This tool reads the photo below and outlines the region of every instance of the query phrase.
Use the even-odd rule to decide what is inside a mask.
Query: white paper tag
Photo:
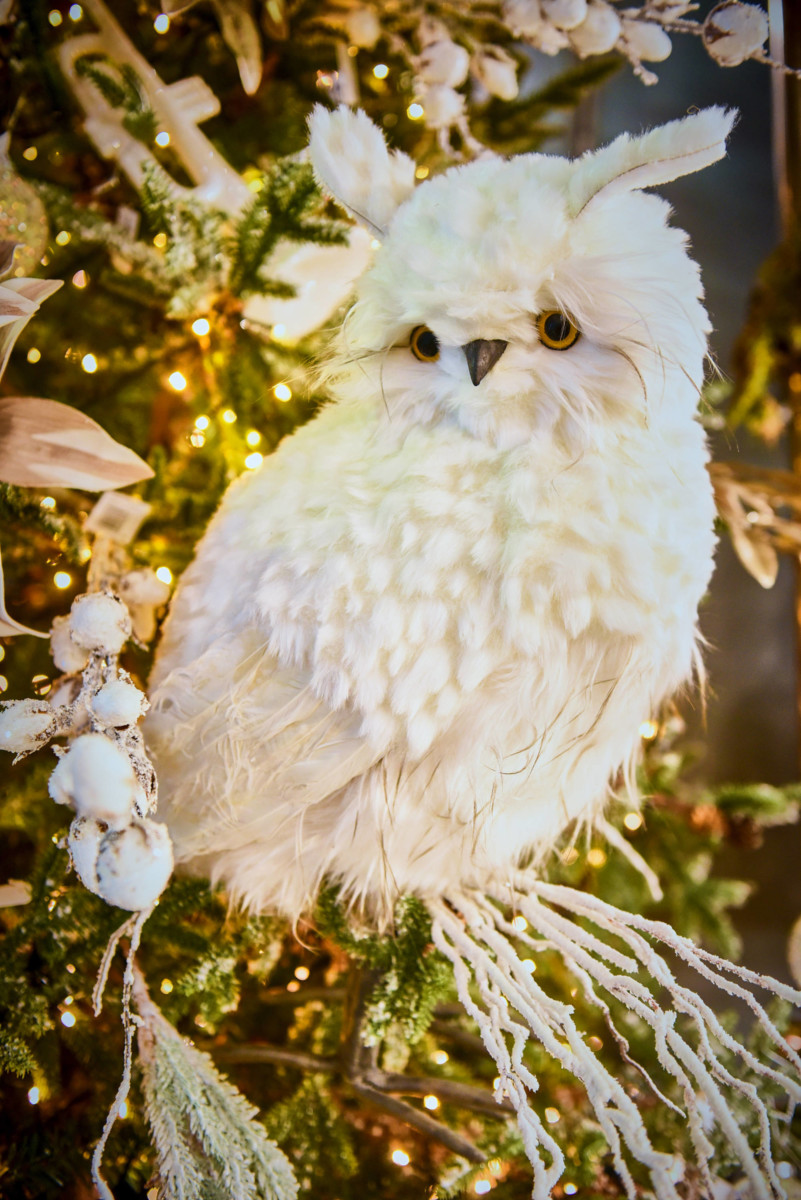
[[[137,497],[108,490],[102,494],[89,514],[84,527],[87,531],[106,536],[120,545],[127,545],[132,539],[151,510],[151,505]]]

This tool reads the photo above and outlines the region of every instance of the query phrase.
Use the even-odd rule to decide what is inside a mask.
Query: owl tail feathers
[[[448,901],[429,901],[434,944],[451,963],[460,1000],[476,1024],[500,1076],[495,1098],[508,1097],[516,1111],[525,1148],[534,1170],[534,1200],[548,1200],[565,1167],[563,1151],[527,1098],[538,1089],[538,1080],[523,1060],[531,1036],[584,1086],[613,1156],[615,1168],[630,1200],[639,1194],[628,1162],[634,1160],[648,1169],[656,1200],[679,1200],[683,1194],[683,1158],[654,1149],[626,1082],[609,1071],[590,1047],[574,1019],[574,1006],[551,997],[537,982],[530,960],[521,960],[513,943],[521,943],[532,951],[555,951],[591,1006],[600,1011],[628,1069],[636,1069],[659,1100],[684,1118],[704,1195],[712,1195],[714,1179],[710,1166],[714,1148],[707,1133],[715,1125],[748,1179],[752,1200],[769,1200],[785,1196],[772,1161],[769,1112],[759,1090],[785,1093],[792,1106],[801,1100],[801,1063],[746,984],[756,985],[796,1004],[801,1003],[801,992],[707,953],[663,923],[623,911],[577,889],[542,882],[527,872],[517,872],[511,887],[499,887],[497,896],[468,891]],[[652,945],[655,940],[708,982],[749,1006],[773,1049],[773,1061],[793,1064],[798,1078],[763,1062],[731,1035],[696,991],[678,982],[666,960]],[[651,1027],[664,1076],[680,1085],[685,1112],[660,1092],[655,1082],[633,1061],[604,993]],[[753,1110],[759,1149],[753,1151],[732,1110],[743,1108],[743,1100]],[[677,1027],[679,1014],[685,1014],[696,1030],[691,1041]],[[504,915],[510,908],[527,920],[523,932]],[[610,936],[627,948],[624,952],[607,943]],[[670,1006],[662,1008],[657,995],[667,996]],[[649,975],[653,991],[643,982],[643,971]],[[590,921],[602,936],[585,926]],[[732,1054],[741,1061],[732,1067]]]

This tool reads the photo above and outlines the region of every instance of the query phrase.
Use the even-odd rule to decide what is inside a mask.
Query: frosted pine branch
[[[142,975],[137,972],[133,990],[141,1021],[138,1042],[146,1113],[157,1153],[158,1200],[193,1200],[201,1194],[215,1194],[215,1189],[228,1200],[294,1200],[298,1188],[290,1164],[256,1119],[257,1110],[218,1072],[209,1056],[193,1047],[169,1024],[149,997]]]

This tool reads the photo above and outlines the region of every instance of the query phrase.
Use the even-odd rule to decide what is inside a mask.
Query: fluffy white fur
[[[410,175],[363,114],[317,112],[310,153],[319,176],[345,206],[387,235],[364,278],[327,367],[334,402],[229,490],[176,594],[154,676],[147,735],[160,777],[160,814],[171,827],[178,859],[225,882],[234,900],[298,917],[326,877],[381,918],[402,891],[433,897],[503,879],[522,861],[546,855],[571,821],[592,821],[603,809],[610,781],[637,756],[639,726],[692,672],[697,606],[712,571],[714,513],[704,437],[695,419],[708,328],[699,276],[665,202],[635,189],[705,165],[721,155],[730,117],[713,109],[575,161],[539,155],[484,160],[453,169],[410,192]],[[582,335],[565,353],[547,349],[538,339],[534,317],[550,307],[570,313]],[[476,338],[507,340],[508,349],[478,387],[471,383],[462,346]],[[408,348],[410,330],[428,324],[442,345],[437,363],[418,362]]]

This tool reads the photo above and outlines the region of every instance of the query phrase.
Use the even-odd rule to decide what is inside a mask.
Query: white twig
[[[784,1196],[771,1157],[770,1113],[755,1084],[726,1067],[720,1053],[734,1053],[752,1074],[782,1088],[793,1103],[801,1100],[801,1083],[738,1043],[694,989],[679,984],[667,963],[646,937],[660,942],[717,987],[748,1004],[779,1053],[799,1070],[801,1064],[749,989],[722,972],[801,1004],[801,995],[785,985],[704,952],[664,924],[620,910],[580,891],[543,882],[527,872],[518,872],[490,898],[473,891],[451,899],[461,918],[443,901],[430,901],[433,941],[453,965],[458,994],[469,1015],[473,1017],[518,1116],[525,1149],[534,1169],[534,1200],[546,1200],[562,1171],[563,1158],[529,1104],[528,1094],[537,1090],[537,1081],[522,1060],[531,1034],[557,1062],[582,1082],[612,1152],[616,1169],[629,1198],[638,1194],[626,1160],[629,1155],[649,1169],[656,1200],[679,1200],[673,1157],[654,1149],[634,1102],[621,1083],[592,1053],[574,1019],[572,1007],[547,995],[516,954],[514,941],[538,949],[544,938],[580,984],[587,1000],[602,1012],[626,1062],[642,1070],[630,1057],[628,1044],[614,1024],[609,1006],[599,990],[607,992],[652,1029],[658,1062],[682,1089],[688,1130],[704,1191],[711,1194],[714,1182],[709,1166],[714,1151],[704,1127],[709,1112],[747,1176],[754,1200]],[[759,1134],[759,1149],[753,1151],[732,1110],[726,1091],[740,1095],[754,1111]],[[574,921],[575,916],[590,919],[597,928],[623,942],[630,953],[624,953]],[[698,1044],[691,1043],[676,1025],[680,1013],[691,1018]],[[664,1009],[640,975],[643,968],[671,1003]],[[507,906],[526,918],[532,932],[520,931],[504,914]],[[680,1113],[645,1072],[641,1072],[657,1096]],[[469,990],[471,973],[479,999]],[[700,1095],[706,1100],[707,1114],[701,1113]],[[525,1025],[510,1015],[513,1008]]]
[[[102,1132],[93,1152],[91,1163],[91,1174],[96,1187],[99,1200],[114,1200],[113,1194],[101,1173],[102,1158],[108,1138],[119,1113],[120,1106],[127,1097],[130,1088],[133,1054],[132,1048],[134,1031],[139,1019],[131,1010],[131,998],[135,975],[135,955],[139,945],[143,926],[152,912],[152,908],[137,913],[120,927],[112,936],[105,952],[93,1000],[95,1004],[95,1014],[99,1013],[104,988],[112,958],[121,937],[126,931],[130,929],[130,942],[123,979],[122,1004],[122,1018],[124,1030],[124,1054],[122,1078],[106,1118]]]
[[[663,900],[663,893],[658,876],[646,861],[616,827],[607,820],[603,819],[598,822],[598,827],[607,842],[621,853],[645,881],[652,897],[656,901]]]

